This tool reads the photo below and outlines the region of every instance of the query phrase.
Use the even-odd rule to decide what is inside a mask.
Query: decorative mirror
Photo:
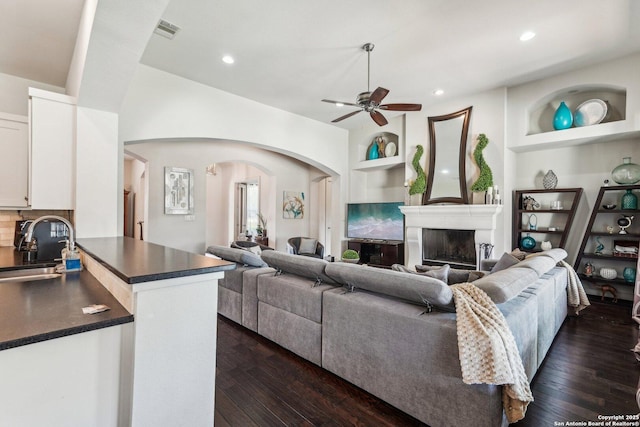
[[[442,116],[428,117],[428,121],[430,141],[427,188],[423,198],[423,204],[446,203],[456,203],[465,204],[469,203],[466,180],[466,147],[469,122],[472,108],[471,106],[463,110]]]

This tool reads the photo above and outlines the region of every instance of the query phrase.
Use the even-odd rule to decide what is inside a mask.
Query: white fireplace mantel
[[[406,265],[411,266],[422,264],[422,228],[461,230],[474,230],[476,253],[478,253],[479,245],[483,243],[494,244],[494,236],[497,225],[497,217],[502,211],[503,205],[481,205],[468,204],[464,205],[436,205],[404,206],[400,207],[401,212],[405,215]]]

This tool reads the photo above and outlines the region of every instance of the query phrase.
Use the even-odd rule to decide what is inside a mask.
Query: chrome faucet
[[[58,220],[64,223],[68,229],[69,235],[69,250],[74,252],[75,246],[75,234],[74,229],[70,221],[62,217],[55,215],[46,215],[38,218],[32,221],[27,230],[24,241],[27,246],[31,243],[36,224],[44,220]]]

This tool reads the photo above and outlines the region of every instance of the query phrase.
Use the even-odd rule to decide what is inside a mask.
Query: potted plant
[[[263,215],[260,213],[258,213],[258,224],[256,228],[256,231],[258,235],[263,237],[267,237],[267,231],[266,226],[267,228],[267,222]]]
[[[359,255],[357,251],[350,249],[348,249],[343,252],[342,256],[342,260],[343,262],[352,263],[358,263],[360,259]]]
[[[489,141],[485,134],[479,134],[478,138],[478,142],[474,150],[473,155],[474,159],[480,170],[478,179],[473,184],[471,187],[471,191],[475,193],[486,193],[489,189],[493,187],[493,179],[492,172],[485,159],[482,152],[486,147],[488,145]],[[485,202],[487,202],[485,195]]]
[[[412,182],[409,188],[409,195],[414,195],[423,194],[426,190],[426,175],[423,169],[420,164],[420,159],[424,153],[424,149],[422,145],[416,145],[416,152],[411,163],[416,171],[417,176],[414,182]]]

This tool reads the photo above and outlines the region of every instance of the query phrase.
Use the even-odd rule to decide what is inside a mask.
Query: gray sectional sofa
[[[241,258],[238,269],[226,272],[225,280],[220,283],[219,306],[220,313],[356,385],[431,426],[498,426],[508,424],[502,410],[501,385],[463,384],[458,351],[455,308],[447,281],[428,276],[344,263],[334,263],[273,251],[262,253],[262,259],[269,267],[244,264]],[[542,362],[567,313],[567,270],[555,264],[567,255],[562,249],[553,249],[477,279],[473,283],[489,295],[503,314],[514,335],[527,375],[531,380]],[[213,248],[209,248],[213,254],[223,257]]]

